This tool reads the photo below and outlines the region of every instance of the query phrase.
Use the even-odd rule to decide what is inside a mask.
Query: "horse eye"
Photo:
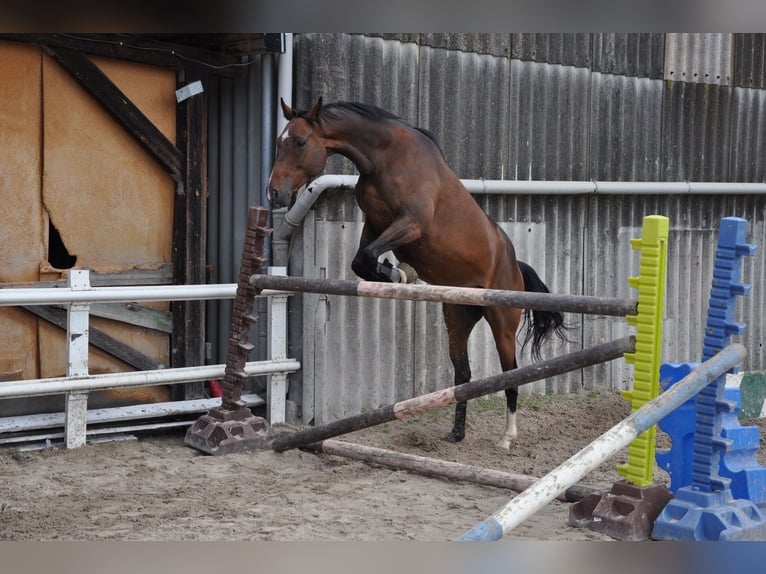
[[[296,142],[296,146],[300,148],[305,146],[307,142],[303,139],[297,139]]]

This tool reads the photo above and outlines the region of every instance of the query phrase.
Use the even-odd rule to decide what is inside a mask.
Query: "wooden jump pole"
[[[626,447],[637,437],[731,369],[742,363],[747,354],[742,344],[732,344],[694,369],[691,373],[663,393],[645,404],[538,481],[532,486],[514,498],[505,506],[488,518],[463,534],[459,539],[465,541],[485,541],[498,540],[542,508],[562,492],[622,448]]]
[[[504,372],[497,375],[476,380],[410,399],[354,416],[342,419],[320,426],[308,428],[294,433],[278,435],[271,442],[272,449],[279,452],[307,445],[340,435],[399,419],[403,419],[419,413],[451,405],[539,380],[596,364],[611,361],[635,350],[635,337],[629,336],[624,338],[530,365]]]
[[[305,448],[321,453],[349,458],[400,470],[412,471],[429,476],[469,482],[521,492],[535,483],[539,479],[531,476],[511,473],[411,454],[331,439],[327,439],[319,443],[315,443]],[[564,502],[575,502],[600,491],[592,486],[574,484],[556,498]]]
[[[435,285],[394,283],[265,275],[255,274],[250,277],[250,285],[259,290],[270,289],[301,292],[390,299],[438,302],[482,306],[499,306],[565,312],[603,315],[624,317],[637,314],[638,300],[627,300],[616,298],[578,295],[566,295],[506,290],[456,287]]]

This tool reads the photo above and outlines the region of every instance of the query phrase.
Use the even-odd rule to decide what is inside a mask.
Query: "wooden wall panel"
[[[44,157],[45,165],[43,185],[44,209],[60,234],[68,253],[77,256],[76,267],[105,272],[117,272],[132,268],[151,268],[170,265],[171,259],[174,183],[161,165],[129,134],[52,58],[45,56],[43,62]],[[95,62],[123,92],[171,141],[175,141],[175,74],[171,71],[123,61],[94,58]],[[92,324],[123,343],[144,353],[165,365],[169,365],[169,342],[167,336],[113,321],[92,318]],[[40,345],[47,357],[41,368],[41,376],[60,376],[67,363],[61,330],[47,325],[40,332]],[[133,370],[126,365],[95,349],[90,350],[90,371],[94,373]],[[58,274],[51,266],[44,268],[54,276]],[[168,304],[159,304],[159,308],[167,310]]]
[[[56,227],[68,252],[78,257],[74,267],[112,273],[132,268],[170,267],[175,183],[160,165],[63,69],[37,46],[1,42],[0,47],[0,166],[0,241],[3,247],[0,282],[15,283],[61,278],[64,274],[51,264],[49,221]],[[0,376],[26,378],[61,376],[66,372],[66,349],[64,331],[32,316],[23,310],[1,308],[0,319]],[[138,64],[101,58],[95,62],[171,141],[175,141],[175,72]],[[91,324],[128,346],[167,366],[170,360],[168,335],[92,316]],[[92,373],[131,370],[127,365],[92,347],[90,357]],[[166,311],[168,304],[156,304]]]
[[[41,84],[40,80],[41,52],[39,47],[0,41],[0,170],[0,283],[24,283],[37,281],[42,244],[41,189]],[[0,308],[0,377],[34,378],[37,374],[37,319],[13,308]]]
[[[129,267],[154,266],[170,263],[171,254],[174,184],[169,175],[71,76],[49,57],[45,56],[43,62],[43,93],[45,169],[43,183],[44,204],[69,253],[78,256],[76,266],[109,271]],[[175,125],[175,76],[173,72],[121,61],[97,60],[100,67],[169,138],[174,139]]]

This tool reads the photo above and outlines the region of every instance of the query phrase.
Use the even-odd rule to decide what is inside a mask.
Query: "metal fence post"
[[[67,310],[67,377],[88,377],[88,336],[90,303],[86,302],[69,303]],[[87,404],[88,392],[71,392],[66,394],[65,409],[65,443],[67,449],[78,448],[84,446],[86,441]],[[87,290],[91,289],[88,270],[77,270],[71,269],[68,275],[68,286],[73,290]]]
[[[268,343],[268,359],[287,359],[287,321],[288,295],[277,295],[269,298],[268,305],[269,336]],[[282,423],[286,421],[287,374],[283,372],[273,374],[268,377],[267,390],[267,418],[271,424]],[[287,267],[269,267],[269,275],[287,276]]]

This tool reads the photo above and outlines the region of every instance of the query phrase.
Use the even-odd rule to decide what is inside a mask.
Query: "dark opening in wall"
[[[48,261],[54,268],[61,269],[69,269],[73,267],[77,260],[77,256],[69,253],[64,243],[58,230],[49,218],[48,249]]]

